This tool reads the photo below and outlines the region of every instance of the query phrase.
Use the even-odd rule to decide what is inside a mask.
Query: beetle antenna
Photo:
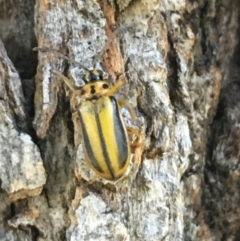
[[[45,53],[48,52],[53,53],[58,56],[66,60],[70,63],[83,69],[87,71],[88,71],[90,70],[78,62],[74,60],[71,59],[58,51],[59,50],[50,49],[46,47],[35,47],[34,46],[33,51],[37,51]]]

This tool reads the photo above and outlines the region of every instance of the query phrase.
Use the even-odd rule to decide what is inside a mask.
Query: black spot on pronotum
[[[90,86],[91,90],[90,93],[93,94],[95,94],[96,93],[95,86],[93,85]]]
[[[103,88],[106,89],[110,86],[109,85],[105,83],[105,84],[102,85]]]

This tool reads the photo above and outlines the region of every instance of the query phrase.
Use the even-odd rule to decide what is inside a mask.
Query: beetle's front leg
[[[117,90],[119,89],[123,86],[123,82],[122,81],[118,81],[117,83],[109,88],[106,94],[106,96],[112,96],[115,92],[119,91]]]

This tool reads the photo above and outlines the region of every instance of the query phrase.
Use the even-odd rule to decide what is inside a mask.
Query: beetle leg
[[[131,118],[134,122],[136,120],[136,116],[134,111],[130,103],[127,101],[123,99],[119,99],[121,100],[118,100],[118,103],[122,109],[122,107],[127,107],[130,113],[131,117]]]
[[[137,171],[141,163],[142,155],[142,154],[144,150],[144,140],[143,136],[140,132],[140,131],[131,127],[127,126],[126,127],[127,131],[136,136],[137,138],[135,139],[131,145],[132,152],[134,153],[134,162],[135,166],[134,170],[136,170],[133,172],[137,172]]]
[[[128,132],[136,136],[137,137],[133,144],[133,146],[137,146],[136,147],[140,145],[142,145],[143,140],[142,135],[139,130],[133,128],[128,126],[126,126],[127,132]]]
[[[138,147],[144,146],[143,145],[143,137],[140,131],[131,127],[127,126],[126,125],[127,132],[131,133],[131,134],[136,136],[136,138],[131,145],[131,146],[134,152]]]
[[[117,90],[123,86],[123,82],[122,81],[118,81],[116,84],[109,88],[106,94],[106,96],[111,96],[117,91],[119,91]]]

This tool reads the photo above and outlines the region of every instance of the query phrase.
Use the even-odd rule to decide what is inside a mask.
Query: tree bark
[[[240,240],[239,213],[239,149],[239,114],[240,86],[238,78],[239,54],[239,15],[240,5],[238,1],[214,0],[183,1],[151,0],[122,1],[38,0],[11,1],[1,0],[0,5],[0,118],[0,223],[0,240],[36,240],[41,241],[78,240],[134,240],[143,241],[218,240],[235,241]],[[55,52],[63,54],[89,69],[94,67],[103,68],[113,85],[120,74],[125,73],[123,88],[116,93],[115,98],[129,100],[136,113],[136,122],[131,122],[128,110],[122,112],[126,123],[140,130],[144,138],[143,153],[139,152],[141,160],[139,168],[134,163],[135,154],[124,178],[115,183],[98,178],[93,181],[94,173],[85,163],[82,149],[81,134],[78,123],[73,122],[70,102],[71,92],[51,71],[56,70],[64,74],[77,86],[83,84],[82,77],[85,70],[68,61]],[[36,46],[43,47],[50,50],[36,54],[31,49]]]

